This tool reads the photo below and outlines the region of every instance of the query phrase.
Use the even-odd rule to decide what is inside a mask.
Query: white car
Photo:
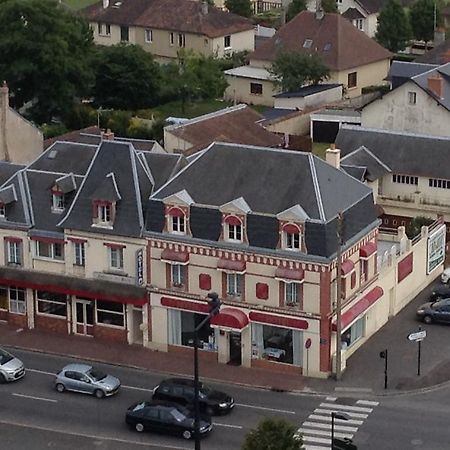
[[[441,277],[441,282],[446,284],[449,283],[450,279],[450,267],[448,267],[442,272]]]
[[[25,375],[25,371],[24,364],[19,359],[15,357],[4,349],[0,348],[0,383],[7,382],[15,381],[21,378]]]

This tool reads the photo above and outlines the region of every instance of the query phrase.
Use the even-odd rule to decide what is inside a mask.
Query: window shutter
[[[257,283],[256,286],[256,296],[258,299],[267,300],[268,298],[269,288],[267,284],[263,283]]]
[[[199,285],[200,289],[205,290],[210,290],[211,288],[211,276],[207,274],[200,274],[199,277]]]

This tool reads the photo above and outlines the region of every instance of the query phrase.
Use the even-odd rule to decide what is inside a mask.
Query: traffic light
[[[213,292],[212,292],[207,295],[208,299],[209,298],[208,302],[209,308],[209,312],[211,316],[214,316],[218,314],[220,310],[221,304],[220,300],[217,293]]]

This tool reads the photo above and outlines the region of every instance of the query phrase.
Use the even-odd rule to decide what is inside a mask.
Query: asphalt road
[[[0,449],[21,450],[28,448],[35,450],[54,449],[100,450],[177,449],[193,449],[193,442],[174,437],[152,434],[139,434],[125,427],[124,415],[128,406],[136,401],[150,398],[152,389],[161,380],[161,376],[143,371],[114,366],[99,365],[102,369],[119,377],[123,386],[117,396],[100,400],[86,395],[73,393],[58,394],[53,387],[54,374],[65,364],[73,360],[68,358],[22,351],[13,352],[25,362],[28,369],[26,377],[16,383],[0,385]],[[215,429],[202,443],[202,449],[227,450],[239,449],[246,433],[265,416],[282,417],[303,428],[316,426],[319,444],[309,443],[311,449],[325,448],[329,424],[310,425],[326,406],[335,404],[337,408],[348,408],[354,415],[355,426],[353,439],[359,450],[441,450],[450,447],[447,441],[448,415],[448,405],[450,401],[450,387],[427,393],[374,398],[361,393],[339,393],[335,398],[315,395],[298,395],[250,389],[244,387],[214,385],[219,389],[224,390],[235,397],[237,406],[230,415],[214,418]],[[352,429],[353,423],[341,424]]]

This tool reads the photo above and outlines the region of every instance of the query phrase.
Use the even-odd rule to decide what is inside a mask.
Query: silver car
[[[67,390],[77,392],[86,393],[94,395],[98,398],[114,395],[118,392],[120,385],[120,379],[106,374],[90,365],[77,363],[67,365],[56,375],[55,386],[56,390],[61,393]]]
[[[4,349],[0,348],[0,383],[4,382],[8,382],[15,381],[21,378],[25,375],[25,371],[24,364],[19,359],[15,357]]]

